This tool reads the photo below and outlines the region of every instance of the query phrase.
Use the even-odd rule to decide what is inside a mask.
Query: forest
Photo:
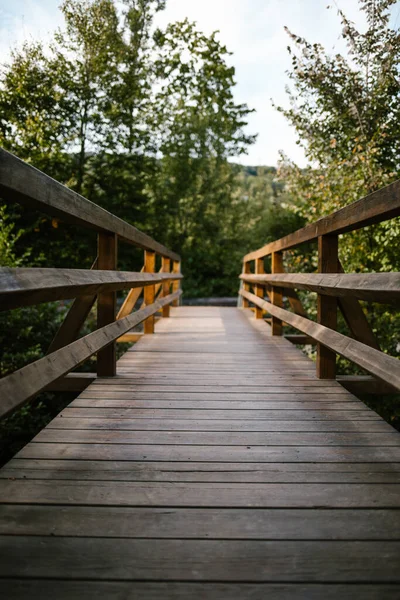
[[[48,44],[34,41],[14,49],[0,71],[0,145],[92,201],[109,210],[182,255],[185,298],[236,296],[243,255],[398,179],[400,155],[400,35],[389,23],[393,0],[358,0],[368,25],[362,33],[339,9],[346,54],[332,54],[320,44],[311,42],[287,30],[291,67],[287,106],[275,106],[293,127],[310,166],[301,169],[283,151],[279,165],[246,167],[234,163],[235,157],[244,156],[257,135],[247,133],[247,119],[253,108],[235,102],[235,72],[231,52],[219,40],[218,31],[208,36],[187,20],[171,23],[163,31],[153,25],[156,13],[165,9],[165,0],[124,0],[122,4],[109,0],[64,0],[60,7],[65,23]],[[71,226],[3,201],[0,206],[0,265],[89,268],[96,255],[96,239]],[[0,314],[0,376],[4,376],[44,354],[63,317],[65,306],[52,303]],[[346,272],[399,271],[400,224],[398,219],[346,235],[340,242],[340,258]],[[398,313],[389,306],[364,303],[364,308],[384,351],[400,357],[400,322]],[[285,254],[287,271],[316,271],[316,251],[312,246]],[[40,421],[50,411],[44,397],[10,418],[16,427],[25,428],[28,419]],[[392,423],[399,425],[400,409],[396,398],[383,398],[378,410]],[[118,267],[138,271],[143,263],[139,253],[122,247]],[[310,315],[316,315],[315,297],[302,295]],[[354,372],[354,368],[341,359],[341,372]],[[10,419],[1,427],[10,428]]]

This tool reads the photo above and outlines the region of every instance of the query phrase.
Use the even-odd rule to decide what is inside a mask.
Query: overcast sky
[[[327,48],[335,52],[343,50],[340,24],[334,0],[167,0],[167,9],[158,16],[157,24],[161,26],[171,21],[187,18],[197,22],[200,29],[206,33],[219,30],[220,39],[233,53],[231,60],[236,69],[236,85],[235,96],[237,101],[246,103],[257,111],[249,117],[248,132],[258,134],[258,139],[246,157],[241,157],[240,163],[254,165],[262,164],[273,165],[277,164],[279,149],[283,151],[301,165],[305,164],[303,152],[296,144],[295,134],[283,118],[271,105],[271,98],[278,104],[287,104],[285,88],[289,81],[285,72],[290,66],[289,56],[287,51],[288,37],[283,28],[287,26],[294,32],[313,42],[321,42]],[[61,14],[58,8],[61,0],[0,0],[0,54],[2,61],[9,53],[10,48],[28,38],[47,39],[56,26],[62,26]],[[336,4],[362,29],[365,23],[358,7],[358,0],[336,0]],[[399,2],[392,12],[392,24],[399,24]],[[327,10],[327,5],[333,5],[332,9]]]

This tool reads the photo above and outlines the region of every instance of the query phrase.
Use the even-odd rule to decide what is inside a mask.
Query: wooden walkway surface
[[[400,598],[400,435],[336,382],[316,380],[313,364],[287,340],[269,335],[269,327],[247,310],[193,307],[172,309],[170,318],[158,322],[155,335],[146,336],[120,359],[118,378],[97,380],[0,471],[0,597],[7,599],[75,600],[110,599],[242,600],[391,599]]]

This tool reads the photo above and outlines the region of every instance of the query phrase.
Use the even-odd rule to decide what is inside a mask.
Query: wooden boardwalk
[[[118,376],[93,383],[0,471],[0,591],[2,599],[81,600],[104,599],[249,600],[334,599],[392,600],[400,596],[400,434],[337,383],[316,379],[314,365],[286,339],[270,336],[269,327],[261,320],[255,320],[250,310],[193,307],[171,309],[171,318],[158,322],[155,335],[146,336],[118,362]]]

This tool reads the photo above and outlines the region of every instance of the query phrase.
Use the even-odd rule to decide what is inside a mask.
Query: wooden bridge
[[[396,183],[247,256],[241,277],[242,308],[180,307],[180,257],[142,233],[4,151],[0,151],[0,192],[2,197],[33,206],[54,217],[99,231],[98,255],[92,270],[4,269],[0,271],[0,306],[2,310],[53,300],[75,298],[47,356],[0,380],[0,411],[5,416],[44,389],[75,390],[81,394],[0,471],[0,590],[2,598],[69,600],[116,599],[308,600],[331,599],[393,600],[400,598],[400,435],[353,394],[364,391],[388,392],[400,390],[399,360],[382,353],[358,300],[398,302],[400,295],[399,273],[344,274],[338,259],[338,234],[400,215],[400,184]],[[282,253],[300,243],[319,241],[319,274],[284,274]],[[144,269],[139,273],[117,271],[117,240],[145,249]],[[335,374],[336,353],[350,359],[370,374],[355,378],[341,378]],[[295,289],[318,293],[318,322],[308,319]],[[79,339],[80,328],[97,299],[98,330]],[[71,373],[78,365],[97,353],[97,374]],[[294,344],[317,343],[317,368]],[[115,342],[122,339],[138,342],[116,363]],[[335,331],[338,308],[342,311],[353,337]],[[116,290],[130,289],[116,317]],[[286,323],[302,333],[282,336]],[[130,332],[138,323],[144,323],[144,335]],[[272,273],[263,272],[270,254]],[[144,305],[134,310],[143,289]],[[161,256],[160,272],[156,272],[156,255]]]

